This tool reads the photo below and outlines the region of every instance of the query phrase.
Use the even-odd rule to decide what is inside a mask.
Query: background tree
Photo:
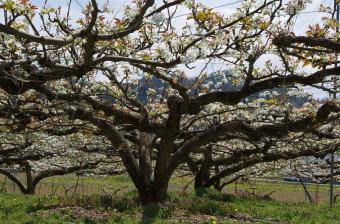
[[[204,156],[200,158],[190,159],[190,169],[196,174],[195,179],[195,189],[207,188],[212,186],[219,190],[231,182],[222,183],[222,180],[226,177],[234,177],[235,180],[249,173],[255,176],[265,173],[273,162],[278,161],[284,171],[287,167],[287,164],[293,161],[304,161],[305,166],[298,166],[300,171],[304,167],[305,171],[308,169],[309,165],[315,167],[315,164],[310,164],[307,156],[323,160],[327,154],[334,151],[334,146],[339,146],[339,142],[334,139],[325,139],[315,140],[316,136],[311,135],[309,136],[304,133],[299,135],[292,136],[289,138],[277,140],[271,139],[269,142],[261,143],[248,142],[244,140],[234,139],[227,142],[220,142],[216,144],[212,144],[210,150],[205,150]],[[318,174],[317,170],[310,169],[310,173]],[[288,175],[287,172],[282,172],[281,175]],[[270,168],[268,172],[274,172]]]
[[[56,136],[43,134],[38,132],[30,133],[25,133],[4,133],[0,135],[1,142],[0,145],[0,173],[4,175],[18,186],[21,192],[25,194],[34,194],[37,184],[45,178],[60,175],[64,175],[77,172],[86,173],[102,173],[103,171],[108,174],[121,173],[119,168],[121,163],[116,156],[114,160],[113,154],[109,154],[110,150],[109,146],[104,144],[102,138],[93,138],[86,140],[92,143],[82,142],[78,141],[85,136],[79,135]],[[110,167],[111,172],[105,172]],[[23,173],[24,178],[19,177]]]

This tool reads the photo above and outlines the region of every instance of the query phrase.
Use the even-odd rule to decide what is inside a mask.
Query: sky
[[[318,12],[311,13],[307,13],[299,15],[295,25],[295,33],[301,33],[306,30],[308,24],[314,23],[319,21],[325,14]],[[81,17],[81,13],[82,9],[90,0],[72,0],[72,7],[71,12],[73,17]],[[239,2],[239,0],[196,0],[196,1],[204,4],[207,6],[212,8],[231,3]],[[320,4],[328,5],[329,6],[333,6],[333,0],[313,0],[303,12],[318,11]],[[120,9],[124,6],[131,4],[132,0],[110,0],[110,6],[117,12],[118,10],[117,16],[121,15],[122,10]],[[234,4],[218,8],[214,9],[226,15],[231,14],[241,3]],[[61,6],[66,12],[68,1],[70,0],[48,0],[48,4],[52,6]],[[44,0],[31,0],[31,2],[39,7],[42,7]],[[185,16],[177,18],[178,22],[185,22]],[[97,0],[98,4],[102,5],[108,0]],[[163,0],[156,0],[156,3],[161,4]],[[178,11],[178,14],[184,13],[186,12]]]
[[[319,10],[320,4],[333,7],[333,0],[313,0],[308,6],[302,13],[298,15],[294,28],[294,32],[298,35],[302,35],[307,29],[309,24],[318,23],[326,14],[319,12],[314,12]],[[206,6],[214,8],[217,7],[215,10],[227,15],[231,14],[241,3],[232,4],[240,0],[195,0],[198,2],[205,4]],[[90,0],[72,0],[71,9],[71,16],[75,19],[72,21],[76,21],[76,19],[82,17],[82,9]],[[114,11],[115,16],[122,16],[122,8],[127,5],[131,4],[132,0],[109,0],[110,6]],[[48,0],[48,4],[52,6],[61,6],[64,13],[66,13],[69,0]],[[189,76],[194,76],[199,73],[204,65],[198,62],[197,64],[194,63],[192,69],[185,71],[189,73]],[[314,96],[318,98],[322,98],[327,97],[327,94],[319,90],[309,88],[308,91],[312,92]],[[208,73],[218,70],[220,70],[223,65],[211,63],[207,68]],[[175,23],[178,25],[185,24],[186,16],[183,16],[176,18]],[[42,7],[45,0],[30,0],[33,4],[39,7]],[[177,13],[177,15],[182,15],[188,13],[181,8]],[[262,62],[258,63],[263,63],[267,60],[273,56],[267,55],[269,56],[263,57]],[[107,0],[97,0],[97,1],[101,7]],[[164,0],[156,0],[156,4],[161,5]],[[231,4],[230,5],[219,7],[227,4]],[[275,64],[275,58],[273,63]]]

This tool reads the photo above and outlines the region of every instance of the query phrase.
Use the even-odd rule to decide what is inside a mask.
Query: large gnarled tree
[[[127,171],[138,191],[142,203],[165,201],[170,177],[179,165],[187,162],[190,155],[203,152],[210,143],[227,140],[231,135],[239,135],[259,141],[268,137],[283,138],[292,133],[317,131],[317,127],[330,121],[329,114],[340,111],[336,102],[328,102],[321,106],[314,106],[305,113],[296,115],[289,114],[285,119],[274,119],[269,122],[257,122],[239,115],[236,111],[261,109],[275,102],[288,110],[284,98],[301,92],[304,86],[315,86],[326,88],[321,84],[330,77],[339,73],[340,68],[331,68],[333,50],[339,50],[337,41],[331,36],[325,36],[323,40],[313,39],[312,44],[301,37],[287,37],[292,25],[285,13],[297,12],[305,7],[305,2],[283,4],[283,0],[245,1],[229,16],[222,15],[195,1],[174,0],[156,4],[154,0],[137,0],[125,7],[123,16],[116,18],[107,5],[99,5],[96,0],[92,0],[84,9],[82,18],[72,18],[72,13],[62,12],[60,8],[49,7],[47,2],[42,8],[34,6],[28,1],[2,0],[4,22],[0,23],[1,46],[0,73],[0,86],[7,94],[20,95],[18,102],[6,110],[21,122],[21,129],[38,119],[60,122],[68,117],[69,123],[83,121],[97,128],[96,133],[106,137],[121,158]],[[205,114],[210,107],[232,106],[236,112],[208,125],[197,126],[198,121],[212,118],[215,114]],[[241,105],[255,95],[278,87],[284,87],[288,90],[285,97],[273,96],[243,108]],[[209,63],[222,65],[231,71],[227,78],[223,72],[214,73],[222,75],[223,81],[218,83],[210,82],[213,78],[207,75]],[[309,73],[301,72],[302,62],[324,67]],[[275,64],[270,60],[263,64],[259,62],[268,54],[277,59]],[[313,52],[318,58],[307,54],[309,45],[318,48]],[[232,83],[236,88],[225,90],[225,83]],[[153,82],[154,77],[165,85],[161,88]],[[178,10],[190,13],[184,16],[179,15]],[[190,82],[187,78],[194,73],[195,79]],[[291,51],[288,47],[294,44],[300,44]],[[21,114],[17,110],[26,110],[29,114]]]

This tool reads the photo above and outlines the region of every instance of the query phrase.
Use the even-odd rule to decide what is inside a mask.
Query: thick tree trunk
[[[223,185],[221,183],[221,179],[219,179],[213,184],[214,188],[215,189],[221,192],[223,187]],[[218,166],[215,166],[215,173],[219,173],[219,171],[220,171]]]
[[[167,194],[167,190],[168,186],[162,186],[162,188],[156,187],[155,185],[150,187],[149,188],[144,190],[141,192],[139,192],[140,197],[140,201],[142,205],[153,204],[162,204],[166,199]]]
[[[139,161],[138,165],[131,162],[132,155],[130,155],[125,152],[121,154],[124,164],[127,169],[127,171],[139,193],[140,202],[142,205],[151,204],[159,204],[163,203],[166,199],[168,187],[171,175],[170,171],[169,171],[167,166],[162,167],[158,165],[155,167],[160,169],[159,170],[155,169],[155,174],[152,173],[152,166],[150,156],[151,149],[147,147],[149,147],[150,142],[151,138],[145,139],[146,136],[144,135],[141,141],[141,147],[138,153]]]
[[[201,188],[204,188],[204,184],[207,179],[207,176],[200,175],[202,174],[199,171],[195,176],[195,178],[194,189],[197,190]]]
[[[140,195],[140,201],[142,205],[151,204],[161,204],[165,201],[167,197],[168,187],[170,179],[170,175],[165,175],[167,176],[162,177],[161,181],[158,180],[152,181],[146,186],[142,187],[138,187],[139,197]]]
[[[153,136],[154,135],[142,132],[140,134],[140,146],[138,151],[139,167],[140,175],[142,179],[143,183],[143,185],[147,185],[150,183],[152,176],[152,167],[151,156],[152,146]]]
[[[25,165],[26,181],[26,188],[24,192],[21,193],[28,194],[35,194],[35,190],[36,184],[32,183],[34,182],[34,178],[33,177],[31,165],[30,166],[29,162],[26,162]]]
[[[35,193],[35,186],[31,185],[32,186],[27,186],[25,190],[22,191],[23,194],[34,195]]]
[[[205,184],[207,180],[208,181],[210,177],[210,170],[212,158],[212,151],[210,145],[209,147],[204,153],[204,159],[203,163],[198,171],[195,176],[195,187],[194,185],[195,190],[197,190],[201,188],[205,188]]]

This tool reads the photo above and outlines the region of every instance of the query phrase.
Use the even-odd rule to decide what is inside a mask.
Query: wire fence
[[[329,184],[325,184],[306,182],[302,183],[305,185],[306,191],[301,182],[287,181],[276,179],[268,179],[252,178],[245,182],[234,182],[233,186],[230,185],[226,190],[226,192],[241,195],[245,192],[248,193],[261,196],[265,198],[267,196],[274,199],[279,201],[290,202],[302,202],[320,204],[329,202],[330,193],[329,188]],[[335,191],[334,200],[340,204],[340,185],[335,185]]]
[[[55,182],[49,183],[38,183],[35,189],[35,194],[38,195],[60,196],[77,195],[84,195],[107,194],[112,194],[123,193],[135,190],[133,186],[128,185],[124,186],[111,186],[107,184],[91,183],[77,183]],[[15,183],[11,182],[7,182],[7,183],[1,185],[0,192],[7,193],[23,194],[20,189]]]
[[[304,202],[309,203],[308,193],[313,199],[314,203],[318,204],[323,203],[327,203],[329,200],[329,185],[327,184],[305,183],[308,192],[305,192],[303,187],[300,182],[295,182],[267,179],[249,179],[245,181],[236,181],[233,183],[226,186],[223,190],[223,192],[236,195],[253,195],[265,198],[271,198],[279,201],[290,202]],[[35,189],[35,195],[54,196],[87,195],[121,195],[128,192],[137,190],[125,175],[125,180],[120,182],[115,180],[101,179],[97,177],[81,177],[79,176],[75,178],[55,179],[51,178],[43,182],[38,183]],[[169,192],[193,192],[193,177],[184,176],[186,177],[177,177],[173,178],[169,186]],[[22,193],[15,183],[2,176],[0,179],[0,192],[22,194]],[[340,203],[340,185],[335,185],[335,199],[336,203]]]

